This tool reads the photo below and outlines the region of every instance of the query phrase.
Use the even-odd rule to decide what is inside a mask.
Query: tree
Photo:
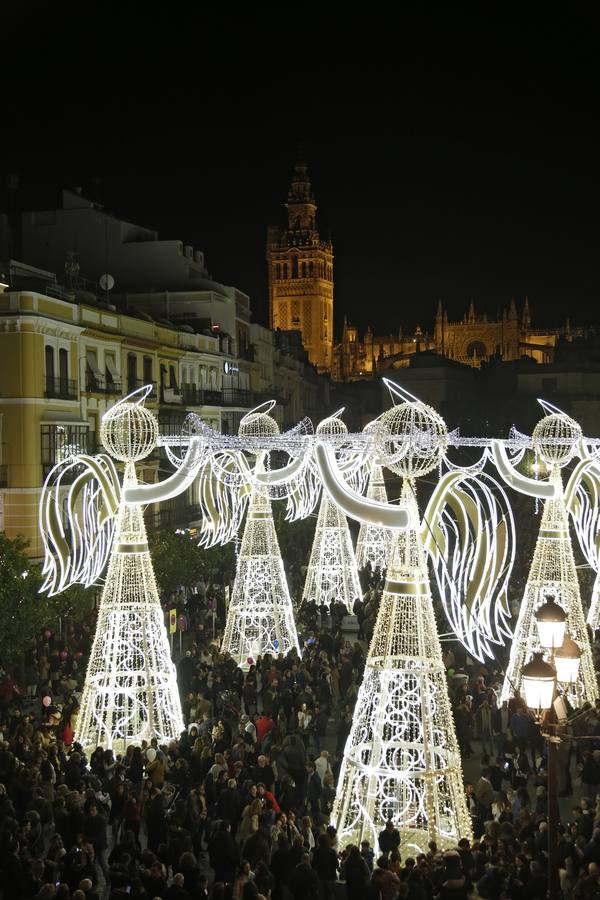
[[[35,635],[45,626],[53,628],[57,626],[59,618],[69,616],[77,620],[89,617],[93,605],[94,589],[84,589],[81,585],[76,585],[53,597],[39,593],[43,581],[39,566],[31,562],[26,553],[28,542],[22,537],[11,539],[0,532],[0,658],[4,666],[11,667],[17,662],[23,662],[25,653]]]
[[[219,546],[205,550],[198,547],[197,542],[186,533],[181,534],[166,530],[149,533],[149,546],[160,595],[163,598],[168,597],[181,585],[189,587],[202,577],[221,583],[224,577],[228,580],[234,569],[234,558],[233,545]]]

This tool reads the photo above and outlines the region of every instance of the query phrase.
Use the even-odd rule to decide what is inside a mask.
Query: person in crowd
[[[532,900],[545,896],[548,845],[546,764],[538,730],[519,696],[499,707],[501,665],[482,668],[469,661],[457,644],[445,654],[449,688],[466,777],[465,790],[476,840],[461,840],[443,854],[435,841],[405,850],[401,823],[392,818],[376,822],[375,841],[367,831],[352,838],[331,826],[341,762],[354,714],[354,704],[365,662],[366,642],[345,632],[344,610],[333,608],[323,614],[323,628],[313,602],[305,603],[298,614],[304,654],[265,654],[244,672],[212,642],[212,604],[215,580],[207,572],[202,590],[189,594],[186,615],[189,626],[178,667],[186,728],[176,739],[142,741],[113,750],[80,744],[77,739],[78,701],[90,651],[93,623],[70,626],[62,638],[46,628],[36,636],[22,672],[0,672],[2,699],[0,722],[0,884],[4,899],[137,900],[225,900],[328,900],[334,896],[351,900],[447,900],[472,895]],[[573,795],[572,812],[559,828],[559,872],[565,900],[600,895],[600,707],[587,710],[581,733],[593,738],[582,747],[575,741],[561,764],[561,793]],[[365,572],[365,603],[358,603],[365,640],[372,631],[383,588],[381,573]],[[215,599],[217,632],[224,627],[224,605]],[[594,658],[600,663],[600,650],[594,642]]]

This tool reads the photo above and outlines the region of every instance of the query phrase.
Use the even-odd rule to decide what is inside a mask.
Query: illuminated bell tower
[[[274,329],[301,331],[303,347],[320,373],[331,369],[333,338],[333,249],[331,241],[321,239],[316,222],[317,207],[305,163],[299,160],[295,165],[286,205],[288,222],[286,227],[273,226],[268,228],[266,254],[268,273],[270,327]]]

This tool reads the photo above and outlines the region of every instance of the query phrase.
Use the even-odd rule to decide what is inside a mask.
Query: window
[[[143,379],[144,385],[152,384],[153,378],[153,361],[151,357],[144,356],[143,361]]]
[[[302,278],[306,278],[307,276],[307,266],[306,262],[302,262]]]
[[[68,368],[69,368],[68,361],[68,351],[62,347],[59,351],[59,368],[60,388],[62,393],[66,392],[68,388],[69,373]]]
[[[96,351],[92,350],[87,350],[86,355],[87,366],[86,367],[86,389],[89,391],[97,391],[102,389],[102,375],[98,367]]]
[[[277,280],[281,280],[281,265],[279,264],[277,264],[276,269],[276,278]]]
[[[93,452],[94,448],[91,446],[89,429],[87,425],[47,424],[41,426],[41,461],[45,476],[55,464],[64,460],[73,455],[82,453]]]
[[[288,268],[287,263],[284,263],[283,266],[283,278],[285,281],[288,277]]]
[[[311,277],[312,278],[314,274],[314,263],[315,262],[311,261],[309,263],[309,277]]]
[[[127,388],[129,394],[137,389],[137,358],[136,354],[129,353],[127,357]]]
[[[175,368],[172,364],[169,367],[169,387],[177,392],[178,389],[177,378]]]
[[[45,346],[45,369],[46,379],[54,380],[54,349],[50,346]]]
[[[292,279],[297,279],[298,277],[298,258],[293,256],[292,261],[292,266],[291,275]]]
[[[105,364],[107,389],[109,390],[113,389],[116,391],[120,391],[121,381],[116,365],[114,354],[105,354]]]

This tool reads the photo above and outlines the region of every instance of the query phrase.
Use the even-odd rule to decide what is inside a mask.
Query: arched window
[[[52,395],[54,391],[55,385],[54,379],[55,375],[54,360],[54,351],[52,347],[47,345],[45,348],[45,389],[46,393]]]
[[[484,343],[480,341],[473,341],[467,346],[466,353],[467,357],[480,359],[487,356],[487,351]]]
[[[50,346],[45,346],[45,371],[46,377],[54,377],[54,349]]]
[[[68,351],[62,347],[59,351],[59,373],[61,393],[65,393],[68,388]]]
[[[129,394],[137,388],[137,355],[131,352],[127,357],[127,388]]]

